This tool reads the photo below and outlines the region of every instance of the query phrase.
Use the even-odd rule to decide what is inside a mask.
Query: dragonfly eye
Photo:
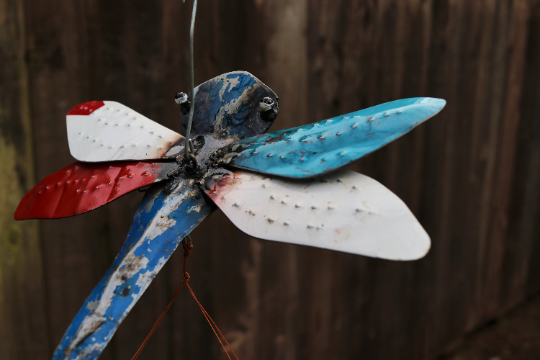
[[[175,95],[175,102],[181,107],[181,111],[184,115],[190,112],[190,102],[187,94],[183,92],[180,92]]]
[[[259,105],[261,113],[261,118],[266,121],[272,121],[276,118],[278,110],[278,108],[270,97],[264,97],[261,101]]]
[[[175,95],[175,102],[179,105],[181,105],[187,102],[188,102],[188,98],[187,94],[183,92],[180,92]]]

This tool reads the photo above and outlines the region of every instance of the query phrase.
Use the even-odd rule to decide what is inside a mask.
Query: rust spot
[[[268,145],[269,144],[279,141],[283,140],[285,136],[285,132],[284,132],[279,135],[279,136],[271,138],[266,139],[265,141]],[[287,140],[287,144],[288,142],[290,140]],[[265,145],[264,143],[263,145]]]

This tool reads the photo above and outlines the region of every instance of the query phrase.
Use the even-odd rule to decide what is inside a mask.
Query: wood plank
[[[29,82],[27,67],[25,60],[26,44],[25,24],[23,16],[23,3],[19,1],[1,0],[0,5],[0,83],[0,161],[3,172],[0,183],[0,359],[47,359],[52,351],[48,335],[49,325],[46,304],[42,251],[37,221],[17,222],[12,217],[20,199],[32,187],[35,180],[32,132],[30,113]]]

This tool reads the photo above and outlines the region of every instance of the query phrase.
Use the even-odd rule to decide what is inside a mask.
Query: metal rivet
[[[301,206],[297,204],[295,204],[295,208],[300,208]]]
[[[351,188],[356,190],[358,188],[355,186],[351,186],[353,187]]]
[[[311,209],[317,209],[317,207],[315,206],[311,206]]]
[[[110,182],[106,184],[109,186],[110,184]]]
[[[237,203],[234,203],[233,206],[238,208],[241,206]]]
[[[270,223],[273,223],[275,221],[271,218],[269,218],[266,220]]]
[[[343,156],[347,153],[343,152],[339,154],[339,156]]]
[[[274,200],[275,199],[273,195],[270,195],[270,199]]]
[[[326,123],[329,124],[333,121],[331,120],[327,120]]]
[[[132,175],[129,175],[128,178],[132,178]]]
[[[273,154],[270,153],[266,156],[269,157],[273,157]]]
[[[335,207],[329,206],[328,205],[328,210],[333,210],[334,208]]]
[[[285,201],[281,201],[281,205],[282,204],[286,205],[287,203]]]
[[[319,136],[318,139],[321,140],[325,139],[325,137],[323,136]]]
[[[354,124],[352,127],[354,130],[357,126],[357,124]]]
[[[248,213],[252,215],[254,215],[256,214],[252,211],[250,209]]]
[[[354,210],[357,212],[362,212],[362,210],[358,208]]]
[[[282,225],[289,226],[289,223],[288,222],[284,222],[284,224]]]
[[[254,151],[253,154],[258,154],[258,152]]]
[[[76,194],[77,193],[81,190],[76,190]]]
[[[312,229],[314,227],[311,225],[307,225],[308,230],[309,229]]]
[[[266,187],[265,184],[262,184],[262,187],[265,188]]]
[[[335,136],[338,136],[343,135],[341,134],[343,133],[339,132],[335,134],[337,135]]]
[[[84,190],[83,193],[86,193],[86,190]]]
[[[120,180],[123,178],[121,177],[117,178]]]
[[[100,186],[96,186],[95,189],[98,189],[99,187]]]
[[[387,113],[385,113],[384,116],[387,117],[390,115]]]
[[[286,157],[284,156],[280,156],[280,159],[284,159]]]
[[[402,110],[398,110],[397,113],[400,114],[402,113]]]
[[[221,200],[224,201],[225,199],[225,197],[221,197]]]

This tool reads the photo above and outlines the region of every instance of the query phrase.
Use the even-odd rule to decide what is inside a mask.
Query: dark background
[[[396,193],[409,205],[432,238],[432,250],[423,260],[400,263],[253,239],[239,231],[218,211],[192,234],[195,246],[189,264],[192,288],[242,359],[431,359],[453,347],[465,333],[496,317],[540,291],[540,13],[540,2],[523,0],[200,0],[196,30],[195,55],[196,84],[233,69],[250,71],[280,96],[280,114],[271,131],[305,124],[403,97],[427,96],[445,98],[448,104],[441,114],[385,148],[355,163],[351,168],[377,179]],[[116,100],[178,132],[178,109],[173,100],[175,92],[188,90],[188,39],[191,1],[98,0],[0,0],[0,359],[48,359],[77,311],[120,249],[142,195],[138,191],[88,214],[62,220],[14,222],[11,217],[21,197],[40,179],[72,162],[66,137],[65,114],[74,105],[91,100]],[[193,300],[183,291],[139,359],[224,359],[221,348]],[[182,251],[177,252],[141,298],[100,359],[130,359],[182,280]]]

